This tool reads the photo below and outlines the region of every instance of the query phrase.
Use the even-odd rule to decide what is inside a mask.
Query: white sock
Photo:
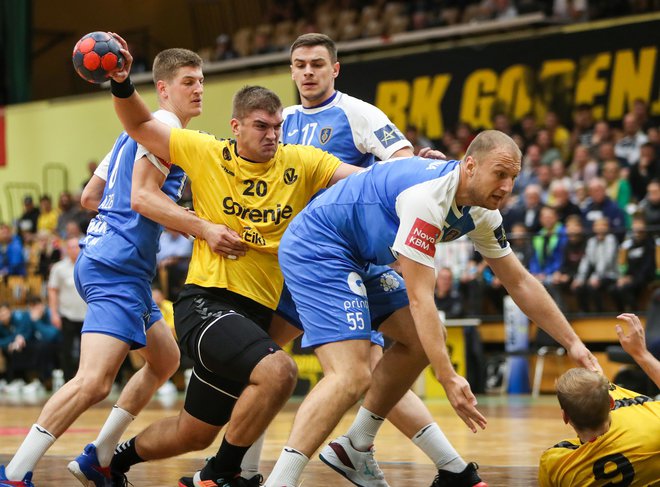
[[[98,460],[101,467],[106,467],[110,465],[116,447],[122,435],[130,424],[136,418],[133,415],[116,405],[112,409],[97,438],[93,443],[96,447]]]
[[[51,433],[37,424],[33,424],[28,434],[10,462],[6,468],[6,475],[9,480],[19,481],[23,480],[27,472],[33,472],[37,464],[56,439]]]
[[[245,454],[241,463],[241,476],[246,479],[250,479],[259,473],[259,466],[260,458],[265,438],[265,431],[251,446]]]
[[[432,423],[422,428],[413,436],[412,440],[434,463],[437,469],[446,470],[450,472],[458,473],[462,471],[466,468],[467,464],[460,456],[454,448],[436,423]]]
[[[367,451],[373,445],[376,434],[384,422],[384,418],[372,413],[364,407],[360,407],[355,419],[345,436],[349,438],[354,448],[360,451]]]
[[[303,470],[309,461],[309,458],[302,453],[285,445],[264,487],[281,487],[282,485],[291,486],[297,486]]]

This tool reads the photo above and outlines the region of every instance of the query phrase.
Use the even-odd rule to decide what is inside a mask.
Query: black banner
[[[412,124],[432,139],[440,139],[445,129],[453,129],[459,121],[468,123],[475,129],[490,128],[493,114],[506,113],[514,123],[528,113],[534,113],[540,121],[548,110],[556,111],[565,124],[570,122],[574,105],[585,103],[593,106],[594,118],[618,122],[638,98],[648,102],[652,118],[660,119],[659,59],[660,19],[643,22],[581,31],[579,24],[567,32],[540,35],[529,38],[445,49],[377,60],[343,64],[337,85],[340,90],[374,104],[383,110],[401,130]]]

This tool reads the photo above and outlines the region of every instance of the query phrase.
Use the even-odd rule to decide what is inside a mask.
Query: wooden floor
[[[528,396],[479,396],[479,407],[488,419],[487,430],[472,434],[455,415],[449,404],[442,400],[429,401],[428,406],[439,424],[460,454],[468,461],[476,461],[480,466],[480,474],[490,487],[528,487],[537,485],[536,474],[538,459],[544,449],[571,435],[571,429],[562,423],[559,409],[555,398],[550,395],[533,400]],[[81,451],[83,446],[94,439],[113,402],[107,401],[87,412],[54,444],[37,468],[34,477],[35,485],[39,487],[79,485],[66,470],[66,464]],[[436,472],[427,457],[390,424],[386,423],[381,430],[376,442],[376,456],[391,486],[429,487]],[[0,396],[0,463],[6,464],[36,418],[45,399],[12,399]],[[215,454],[215,448],[189,454],[169,460],[136,465],[129,473],[129,480],[137,487],[176,486],[179,476],[191,474],[202,466],[204,457]],[[262,471],[265,476],[269,473],[286,440],[299,399],[292,399],[269,428],[262,458]],[[177,414],[182,403],[180,395],[166,400],[155,398],[130,427],[124,438],[130,438],[156,419]],[[329,469],[315,457],[303,473],[303,487],[329,486],[346,487],[352,485]],[[341,422],[334,436],[345,432],[357,410],[353,409]]]

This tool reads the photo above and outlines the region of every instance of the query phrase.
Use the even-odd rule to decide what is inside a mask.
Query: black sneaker
[[[111,468],[111,473],[112,485],[115,487],[128,487],[134,485],[129,482],[125,473],[116,470]]]
[[[486,483],[482,481],[477,473],[478,465],[474,462],[470,462],[462,472],[458,473],[449,472],[445,470],[439,470],[431,486],[432,487],[489,487]]]
[[[245,485],[249,487],[257,487],[261,486],[264,480],[263,476],[261,474],[257,474],[250,479],[245,480],[246,484]]]

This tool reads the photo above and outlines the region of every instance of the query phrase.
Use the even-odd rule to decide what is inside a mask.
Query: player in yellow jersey
[[[170,128],[153,117],[128,80],[131,60],[129,51],[123,51],[127,60],[126,68],[113,76],[112,88],[117,113],[128,134],[162,160],[174,163],[183,168],[192,181],[193,201],[197,217],[228,227],[226,245],[216,254],[203,239],[196,239],[186,284],[175,306],[175,326],[181,349],[196,362],[180,416],[158,421],[134,438],[119,446],[111,465],[113,471],[124,472],[137,462],[169,457],[209,446],[225,423],[230,423],[218,453],[200,472],[180,480],[180,486],[235,486],[258,485],[259,477],[248,481],[239,477],[241,460],[246,450],[258,438],[292,393],[296,380],[296,367],[291,357],[279,348],[267,333],[283,284],[277,257],[279,242],[287,225],[317,191],[358,170],[322,150],[307,146],[278,144],[282,122],[282,105],[276,94],[264,88],[251,86],[241,89],[234,97],[231,128],[236,140],[219,140],[208,134]],[[167,217],[158,222],[173,227]]]
[[[660,485],[660,403],[644,396],[609,383],[604,376],[586,369],[574,368],[565,373],[556,381],[557,393],[564,421],[575,429],[578,438],[563,441],[545,451],[540,460],[539,482],[542,487],[609,486],[625,486],[636,487]],[[640,322],[635,315],[626,314],[618,316],[634,328]]]

